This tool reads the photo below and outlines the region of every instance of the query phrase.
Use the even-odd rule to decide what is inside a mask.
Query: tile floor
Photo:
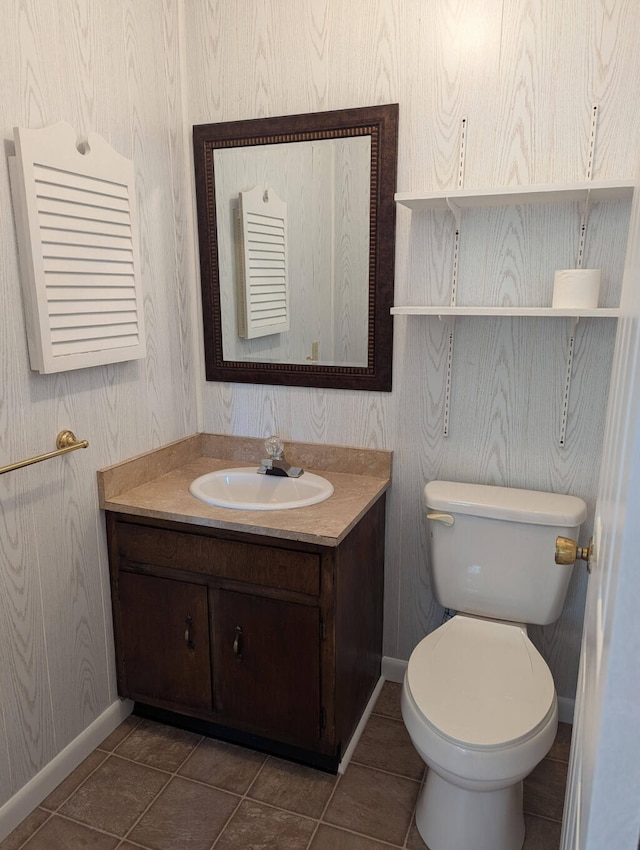
[[[426,850],[413,821],[413,808],[424,774],[422,762],[414,751],[400,717],[399,701],[400,685],[386,682],[345,775],[338,777],[131,716],[66,779],[0,845],[0,850],[231,850],[382,850],[389,848]],[[569,751],[571,727],[562,723],[553,749],[525,783],[526,838],[523,850],[554,850],[558,848]]]

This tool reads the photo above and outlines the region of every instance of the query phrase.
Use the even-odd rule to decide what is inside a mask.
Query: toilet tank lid
[[[423,497],[425,506],[429,511],[439,511],[532,524],[565,527],[577,527],[585,520],[587,511],[585,502],[580,498],[574,496],[496,486],[434,480],[425,484]]]

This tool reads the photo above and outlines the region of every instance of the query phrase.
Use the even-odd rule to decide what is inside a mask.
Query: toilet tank
[[[586,516],[586,505],[581,498],[536,491],[432,480],[424,487],[424,502],[427,512],[429,558],[436,598],[444,608],[497,619],[544,625],[553,622],[560,616],[573,568],[555,564],[556,537],[560,535],[576,540],[579,529]]]

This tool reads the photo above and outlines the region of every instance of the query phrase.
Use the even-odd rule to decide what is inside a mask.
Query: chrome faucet
[[[284,458],[284,445],[281,439],[275,435],[270,437],[265,441],[264,446],[268,457],[262,460],[261,465],[257,471],[260,474],[297,478],[303,474],[303,468],[290,466]]]

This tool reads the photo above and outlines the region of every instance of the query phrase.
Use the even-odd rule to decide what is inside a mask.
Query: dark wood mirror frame
[[[386,391],[391,391],[393,319],[389,311],[393,303],[395,249],[395,207],[394,196],[396,185],[398,129],[398,104],[193,126],[193,136],[202,297],[206,377],[207,381],[221,381]],[[368,354],[366,367],[355,366],[227,361],[223,359],[221,310],[215,194],[214,149],[371,135],[371,145],[368,329]]]

